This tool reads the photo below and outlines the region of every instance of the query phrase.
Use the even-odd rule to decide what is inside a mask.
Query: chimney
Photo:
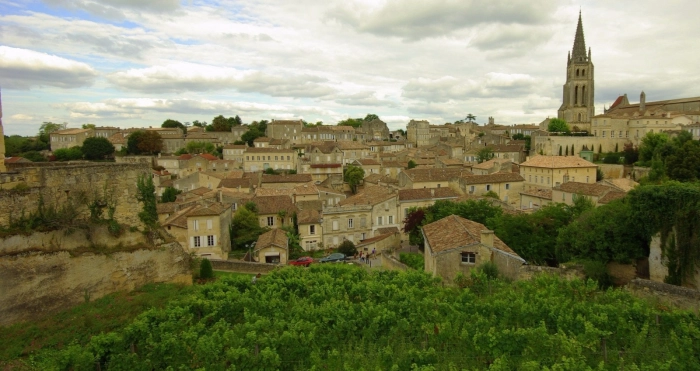
[[[297,196],[295,192],[292,196],[293,200],[293,203],[296,204],[297,202]]]
[[[491,230],[482,230],[481,233],[481,244],[488,247],[494,247],[494,232]]]
[[[639,108],[641,112],[644,112],[645,110],[645,94],[643,90],[640,95],[640,103]]]

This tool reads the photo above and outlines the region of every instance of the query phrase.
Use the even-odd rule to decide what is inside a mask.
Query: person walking
[[[257,280],[261,277],[261,273],[258,273],[258,274],[252,277],[252,283],[255,284],[256,284]]]

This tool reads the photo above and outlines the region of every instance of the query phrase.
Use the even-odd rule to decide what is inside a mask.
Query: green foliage
[[[233,126],[240,125],[243,123],[239,116],[232,117],[226,118],[222,115],[219,115],[212,120],[211,129],[206,131],[230,132]]]
[[[353,256],[358,253],[355,245],[352,241],[346,240],[344,240],[337,248],[338,252],[345,254],[347,256]]]
[[[599,167],[597,167],[596,170],[596,181],[598,182],[604,180],[605,177],[603,172],[601,168]]]
[[[344,170],[344,180],[349,186],[353,194],[357,192],[357,188],[364,178],[365,172],[362,167],[352,165],[348,165]]]
[[[107,138],[99,137],[91,137],[86,139],[85,139],[81,148],[82,152],[86,160],[102,160],[114,154],[115,148],[111,142]]]
[[[684,283],[691,279],[700,260],[700,183],[681,183],[673,181],[658,185],[651,185],[639,186],[628,193],[631,223],[648,239],[660,232],[662,251],[668,259],[669,276],[671,282]]]
[[[137,187],[138,191],[137,196],[137,200],[142,203],[142,211],[138,213],[139,218],[144,225],[151,229],[157,228],[158,218],[156,203],[155,187],[152,178],[149,174],[140,174],[137,180]]]
[[[137,130],[129,135],[127,139],[127,153],[134,155],[153,155],[161,152],[163,145],[163,141],[161,136],[157,132],[149,130]]]
[[[83,158],[83,153],[80,147],[74,146],[75,147],[58,149],[53,152],[53,154],[57,161],[70,161],[79,160]]]
[[[212,279],[214,278],[214,274],[213,270],[212,265],[209,259],[202,259],[200,266],[200,278],[203,279]]]
[[[161,127],[164,128],[178,128],[182,129],[184,135],[187,133],[187,126],[186,126],[182,123],[176,120],[168,119],[167,119],[162,123]]]
[[[550,119],[547,130],[550,132],[554,132],[570,134],[570,129],[568,124],[564,120],[556,118],[552,118],[554,119]]]
[[[655,133],[649,132],[642,138],[641,143],[639,147],[639,160],[644,164],[649,164],[653,158],[658,149],[659,149],[669,142],[669,138],[667,134],[663,133]]]
[[[611,275],[610,275],[604,262],[596,260],[580,259],[575,262],[582,264],[583,269],[586,279],[590,279],[596,281],[601,289],[606,289],[613,286],[613,279]]]
[[[271,167],[267,167],[269,168],[265,169],[264,173],[270,175],[279,175],[280,173],[281,172],[277,171]]]
[[[400,253],[399,256],[400,262],[416,270],[420,271],[424,271],[424,265],[425,267],[424,259],[424,255],[417,253]]]
[[[638,148],[631,143],[627,143],[624,145],[623,152],[624,160],[625,164],[630,165],[631,165],[637,162],[639,158],[639,152]]]
[[[614,153],[608,152],[605,156],[603,160],[603,163],[608,164],[619,164],[622,157],[623,156],[619,153]]]
[[[337,126],[351,126],[354,128],[360,128],[365,120],[361,118],[348,118],[337,123]]]
[[[488,279],[482,272],[473,272],[473,286],[467,290],[443,286],[427,274],[416,272],[373,272],[346,265],[313,265],[307,269],[286,268],[271,272],[253,286],[249,277],[225,277],[213,283],[195,286],[196,294],[184,296],[166,308],[148,310],[122,329],[94,336],[82,345],[70,345],[60,351],[45,351],[33,356],[30,361],[37,369],[142,369],[146,364],[148,369],[231,369],[259,370],[278,369],[378,370],[495,369],[521,370],[622,369],[674,370],[700,368],[699,318],[691,313],[671,310],[660,311],[622,291],[611,290],[600,293],[594,281],[565,281],[546,276],[537,277],[531,281],[510,284]],[[606,341],[606,360],[600,345],[603,337]]]
[[[48,135],[47,137],[47,141],[42,141],[41,137],[23,137],[16,135],[4,136],[5,146],[5,153],[7,157],[15,157],[13,156],[23,157],[38,163],[37,158],[38,157],[30,158],[30,156],[35,156],[35,154],[41,156],[38,151],[49,150]],[[40,161],[46,161],[42,155],[43,160]]]
[[[492,148],[490,147],[485,147],[481,149],[480,149],[477,154],[477,162],[480,163],[487,161],[493,158],[494,157],[494,153]]]
[[[260,225],[256,213],[248,209],[248,204],[245,205],[247,206],[239,207],[232,219],[231,230],[230,228],[232,247],[234,249],[245,249],[246,246],[256,241],[261,234],[266,231]]]
[[[241,136],[241,140],[247,143],[248,146],[252,147],[254,140],[265,135],[265,131],[267,126],[267,120],[263,120],[259,122],[255,121],[249,125],[249,129]]]
[[[490,261],[487,261],[476,268],[490,280],[494,280],[499,278],[499,272],[498,268],[496,264]]]
[[[465,119],[467,119],[465,120],[471,123],[475,121],[473,120],[476,120],[476,116],[472,115],[474,114],[469,113],[469,115],[468,113]]]
[[[412,169],[416,167],[417,167],[417,163],[413,160],[409,160],[407,165],[407,169]]]
[[[367,122],[375,120],[379,120],[379,116],[375,114],[367,114],[363,120]]]
[[[491,191],[486,192],[483,196],[488,198],[499,199],[499,195],[495,192],[491,190]]]
[[[177,200],[177,195],[181,194],[183,192],[173,187],[166,187],[161,196],[161,203],[164,203],[173,202]]]

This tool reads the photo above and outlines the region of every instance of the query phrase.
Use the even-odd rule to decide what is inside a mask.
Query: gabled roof
[[[494,158],[487,161],[481,162],[483,163],[473,165],[471,169],[477,169],[488,170],[492,168],[496,164],[501,164],[509,162],[512,160],[508,159]]]
[[[420,200],[435,199],[456,198],[459,196],[456,192],[451,189],[447,187],[442,187],[440,188],[432,188],[410,189],[404,189],[398,190],[398,195],[399,201],[409,201]]]
[[[423,227],[423,232],[428,243],[433,253],[438,253],[457,248],[480,244],[482,231],[489,230],[484,225],[455,215],[451,215],[432,223],[428,224]],[[493,248],[514,256],[520,258],[515,252],[496,236],[494,235]]]
[[[244,149],[249,147],[246,145],[242,145],[228,144],[224,146],[224,149]]]
[[[552,156],[538,155],[520,164],[521,167],[555,168],[578,168],[597,167],[597,165],[577,156]]]
[[[613,190],[612,187],[601,184],[595,183],[570,182],[572,181],[560,184],[552,189],[555,190],[575,194],[580,194],[585,196],[589,196],[600,197]]]
[[[309,224],[320,223],[321,215],[318,210],[311,208],[300,211],[297,215],[297,224]]]
[[[187,217],[208,216],[217,216],[225,212],[228,209],[219,203],[215,203],[208,206],[201,206],[187,213]]]
[[[470,171],[463,168],[422,168],[424,169],[416,168],[402,171],[414,182],[439,181],[444,181],[456,178],[465,175],[473,174]],[[418,164],[419,160],[413,160]]]
[[[367,158],[363,158],[365,159],[358,159],[354,161],[354,162],[364,166],[370,166],[379,165],[381,164],[377,161],[373,159]]]
[[[535,189],[529,189],[524,191],[519,194],[523,195],[526,195],[544,199],[552,200],[552,190],[550,189],[537,188]]]
[[[288,239],[285,231],[277,228],[275,228],[259,236],[255,246],[255,252],[268,247],[272,246],[276,246],[284,249],[288,249]]]
[[[482,184],[491,183],[514,182],[521,182],[525,180],[520,174],[511,172],[498,172],[490,174],[482,175],[469,175],[461,177],[461,178],[465,184]]]
[[[381,234],[377,236],[371,238],[365,239],[360,241],[356,246],[357,247],[365,246],[385,239],[389,237],[395,236],[394,235],[394,233],[384,233],[386,234]]]
[[[307,183],[312,181],[312,177],[311,174],[284,174],[278,175],[266,174],[262,174],[261,183]]]
[[[261,215],[277,214],[278,212],[283,211],[290,216],[298,210],[293,203],[291,197],[287,195],[279,195],[277,196],[257,196],[251,199],[252,202],[256,204],[258,210],[258,214]]]
[[[251,179],[247,178],[226,178],[222,179],[217,188],[224,188],[237,189],[238,187],[245,188],[251,188]]]
[[[219,158],[213,155],[206,153],[201,153],[203,154],[198,154],[194,157],[200,157],[205,159],[211,161],[219,160]]]
[[[374,205],[394,197],[397,195],[386,187],[378,186],[366,186],[361,192],[353,196],[343,200],[338,203],[339,206],[354,205]]]

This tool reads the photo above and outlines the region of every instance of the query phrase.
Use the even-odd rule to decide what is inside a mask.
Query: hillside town
[[[478,117],[467,111],[455,122],[433,122],[416,116],[394,130],[374,112],[332,124],[295,119],[258,119],[224,111],[209,122],[184,122],[172,116],[145,128],[44,123],[36,137],[2,136],[2,101],[0,97],[0,218],[3,267],[9,272],[26,272],[32,279],[8,278],[7,313],[0,316],[2,326],[33,318],[36,313],[56,311],[96,297],[154,282],[208,283],[214,272],[244,274],[247,291],[289,266],[314,267],[333,261],[356,266],[361,272],[418,271],[449,287],[491,290],[491,285],[477,286],[491,274],[513,283],[551,274],[564,280],[593,278],[595,288],[628,287],[654,299],[673,297],[672,305],[698,313],[699,279],[697,183],[700,179],[700,96],[647,101],[645,92],[620,95],[600,112],[595,112],[595,79],[592,50],[585,41],[580,12],[571,50],[567,54],[559,111],[535,123],[499,124],[497,116]],[[90,258],[84,278],[45,279],[53,274],[68,275],[65,260]],[[39,285],[78,282],[68,288],[52,288],[48,306]],[[438,337],[444,324],[435,322],[425,331]],[[44,299],[24,300],[26,291]],[[73,273],[83,269],[73,260]],[[58,300],[62,289],[70,293]]]

